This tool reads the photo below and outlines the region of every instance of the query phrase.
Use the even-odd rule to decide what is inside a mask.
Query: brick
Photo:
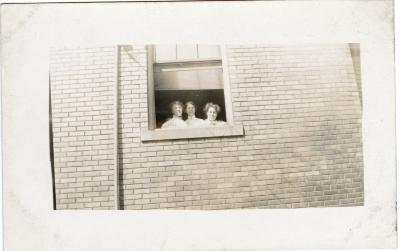
[[[252,207],[279,208],[341,206],[363,205],[363,193],[361,122],[361,113],[359,95],[361,81],[354,63],[357,59],[351,57],[348,45],[339,45],[229,46],[227,51],[232,97],[232,106],[235,124],[244,125],[245,137],[196,139],[141,143],[140,138],[140,129],[147,126],[148,114],[147,94],[146,51],[143,46],[135,46],[121,50],[120,74],[120,146],[121,154],[120,165],[124,187],[123,203],[125,209],[152,209],[165,208],[218,209]],[[86,208],[113,209],[113,130],[114,46],[106,47],[72,49],[52,52],[51,74],[52,94],[55,167],[57,208]]]

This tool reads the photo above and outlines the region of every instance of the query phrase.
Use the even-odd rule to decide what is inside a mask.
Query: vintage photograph
[[[373,0],[279,1],[153,1],[5,4],[1,6],[2,153],[2,178],[4,250],[85,251],[169,250],[174,251],[305,250],[335,250],[392,249],[398,247],[397,196],[399,174],[396,170],[399,149],[395,146],[400,136],[396,135],[396,95],[400,94],[395,85],[395,45],[393,0]]]
[[[205,210],[218,209],[335,207],[364,206],[362,119],[362,75],[360,71],[360,43],[339,43],[334,44],[271,44],[237,45],[195,44],[112,45],[99,47],[53,48],[50,52],[49,92],[50,153],[53,183],[53,209],[189,209]]]

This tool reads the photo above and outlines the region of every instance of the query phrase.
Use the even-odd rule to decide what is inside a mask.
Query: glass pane
[[[199,83],[199,88],[197,89],[223,89],[222,73],[222,69],[207,69],[203,70],[198,70],[197,72],[197,76]]]
[[[215,89],[223,89],[222,74],[222,69],[197,69],[192,70],[187,70],[167,71],[155,72],[154,79],[155,86],[155,90],[192,90]]]
[[[221,57],[220,53],[220,49],[218,45],[198,45],[198,48],[199,58],[219,58]]]
[[[155,48],[156,62],[176,60],[176,45],[156,45]]]
[[[196,59],[198,58],[197,53],[197,46],[195,45],[177,45],[177,52],[178,58],[176,59],[181,60]]]

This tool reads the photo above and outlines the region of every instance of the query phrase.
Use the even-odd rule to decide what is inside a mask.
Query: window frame
[[[148,126],[147,128],[141,128],[141,141],[152,141],[178,139],[197,138],[212,137],[235,136],[244,135],[243,126],[239,125],[234,125],[233,116],[231,91],[228,67],[226,48],[224,45],[220,45],[221,62],[222,66],[222,72],[224,96],[226,118],[227,126],[193,128],[175,129],[162,129],[156,128],[155,92],[154,77],[155,49],[155,45],[146,45],[147,55],[147,78]],[[159,63],[198,62],[215,60],[215,58],[203,58],[205,59],[193,60],[178,60],[158,62]]]

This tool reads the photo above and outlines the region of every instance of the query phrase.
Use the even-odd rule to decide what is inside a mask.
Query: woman
[[[227,123],[223,121],[220,121],[216,120],[217,117],[221,109],[219,105],[215,104],[214,104],[210,102],[206,104],[203,111],[205,112],[207,118],[203,121],[203,125],[210,126],[219,126],[226,125]]]
[[[184,108],[183,104],[179,101],[175,101],[170,104],[170,108],[173,115],[171,119],[170,117],[166,122],[165,121],[161,127],[163,129],[183,128],[187,127],[187,124],[183,121],[182,117],[182,113]]]
[[[201,126],[203,122],[203,120],[196,117],[195,114],[196,108],[194,102],[190,101],[189,101],[185,104],[186,108],[186,112],[188,116],[188,117],[185,121],[188,126],[191,127]]]

